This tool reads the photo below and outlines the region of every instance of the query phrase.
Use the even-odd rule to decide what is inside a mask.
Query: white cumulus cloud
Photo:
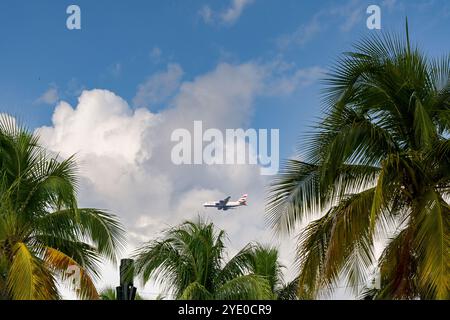
[[[258,165],[177,166],[171,163],[171,151],[174,143],[169,140],[174,129],[185,128],[192,132],[194,120],[202,120],[204,128],[230,129],[247,128],[251,120],[256,97],[267,93],[267,86],[273,76],[270,67],[254,63],[247,63],[236,65],[221,63],[215,69],[192,80],[181,82],[182,68],[176,64],[169,65],[167,71],[150,77],[138,90],[134,103],[138,106],[151,104],[159,99],[167,99],[169,91],[171,98],[167,103],[169,107],[155,113],[146,108],[132,108],[127,101],[108,90],[83,90],[75,106],[61,101],[55,108],[51,125],[37,129],[44,146],[66,158],[75,153],[81,167],[80,206],[97,207],[110,210],[118,215],[128,231],[128,254],[145,240],[152,239],[163,229],[200,216],[214,222],[218,227],[226,230],[231,240],[229,244],[230,253],[235,252],[250,241],[273,242],[272,231],[266,228],[264,214],[266,179],[261,175]],[[236,199],[244,193],[249,193],[249,206],[228,214],[218,214],[215,210],[204,210],[201,203],[231,196]],[[105,276],[99,283],[100,287],[117,284],[117,270],[105,266]],[[289,241],[283,245],[283,262],[290,268],[293,249]],[[318,70],[313,69],[292,76],[296,86]],[[144,291],[157,291],[151,283]]]

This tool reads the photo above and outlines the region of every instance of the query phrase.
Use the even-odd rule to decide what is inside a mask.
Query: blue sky
[[[170,133],[177,128],[191,126],[194,120],[204,120],[207,125],[221,129],[242,127],[280,129],[280,158],[291,157],[298,141],[320,115],[320,92],[323,87],[319,81],[341,52],[348,51],[356,40],[376,31],[366,28],[367,7],[373,4],[381,6],[382,31],[404,32],[405,16],[409,17],[411,38],[431,57],[450,53],[450,3],[446,0],[407,1],[403,0],[334,0],[326,1],[274,0],[166,0],[162,1],[126,0],[43,0],[37,1],[1,0],[0,7],[0,113],[9,113],[40,133],[42,145],[64,157],[76,153],[81,165],[79,202],[81,206],[105,208],[119,215],[128,232],[128,250],[122,257],[164,228],[198,216],[205,216],[227,232],[232,242],[229,247],[232,254],[252,240],[280,246],[282,263],[289,267],[288,279],[295,275],[293,238],[278,238],[265,226],[264,205],[266,180],[251,166],[176,167],[170,163]],[[249,206],[230,216],[202,209],[202,202],[231,196],[237,198],[244,193],[249,193]],[[66,9],[71,3],[81,7],[81,30],[68,30]],[[106,266],[99,287],[117,282],[117,268]],[[160,291],[151,283],[140,292],[151,296]],[[337,296],[344,299],[353,295],[341,292]]]
[[[183,67],[183,80],[189,80],[212,69],[221,61],[233,63],[260,61],[267,63],[277,58],[301,68],[315,66],[328,67],[339,53],[349,49],[351,43],[362,35],[372,32],[366,28],[366,9],[369,4],[379,4],[382,9],[382,28],[403,31],[404,16],[409,16],[413,38],[432,55],[448,51],[450,44],[447,40],[450,27],[449,1],[309,1],[287,0],[280,1],[262,0],[249,1],[235,21],[228,23],[221,21],[220,15],[231,6],[231,0],[215,1],[196,0],[178,1],[120,1],[20,1],[2,1],[0,5],[0,31],[1,45],[0,74],[1,110],[16,115],[32,127],[48,124],[55,105],[36,102],[38,98],[51,87],[57,89],[59,98],[74,103],[81,89],[104,88],[112,91],[131,102],[138,86],[151,74],[163,70],[170,61]],[[252,121],[254,127],[280,127],[282,136],[284,156],[291,151],[290,147],[306,124],[313,120],[319,109],[318,84],[297,90],[288,96],[259,98]],[[70,31],[65,28],[66,7],[73,2],[80,6],[82,13],[82,31]],[[283,46],[279,40],[294,35],[303,25],[312,35]],[[206,5],[213,13],[212,21],[205,21],[201,14]],[[317,24],[317,29],[307,27]],[[163,104],[152,109],[164,108]]]

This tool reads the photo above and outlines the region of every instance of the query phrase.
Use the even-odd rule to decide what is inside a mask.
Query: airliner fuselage
[[[206,208],[217,208],[215,209],[226,211],[231,209],[235,209],[242,206],[246,206],[247,204],[247,195],[245,194],[237,201],[228,201],[232,198],[230,197],[225,198],[227,199],[217,201],[209,202],[204,203],[203,206]]]

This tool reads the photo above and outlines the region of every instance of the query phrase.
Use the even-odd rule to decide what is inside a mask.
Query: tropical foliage
[[[450,299],[449,247],[450,143],[448,139],[450,127],[450,55],[437,59],[430,59],[418,48],[411,45],[408,32],[406,37],[386,34],[372,36],[357,43],[353,51],[345,54],[330,72],[324,97],[325,115],[311,135],[307,137],[305,147],[301,151],[301,160],[289,160],[271,187],[267,211],[272,224],[279,232],[292,232],[295,227],[321,212],[326,212],[308,224],[299,237],[298,259],[300,264],[299,293],[302,297],[315,298],[322,288],[332,288],[342,276],[349,287],[357,288],[366,282],[371,267],[377,263],[381,287],[372,294],[375,299]],[[374,257],[374,241],[389,236],[380,258]]]
[[[39,145],[37,136],[16,124],[12,117],[4,116],[0,119],[0,299],[58,299],[60,295],[57,286],[57,281],[67,279],[70,275],[67,270],[77,273],[69,279],[74,280],[79,276],[79,283],[75,283],[76,289],[69,281],[65,282],[76,290],[79,297],[94,299],[99,297],[92,280],[99,272],[97,263],[101,257],[114,260],[123,240],[123,231],[115,216],[96,209],[82,209],[77,207],[76,195],[77,187],[77,168],[73,157],[60,161],[57,156],[50,155]]]
[[[166,286],[166,290],[170,291],[176,299],[187,300],[209,300],[270,299],[274,298],[271,285],[264,275],[253,273],[249,270],[255,256],[252,245],[247,246],[229,260],[225,262],[225,247],[224,243],[225,235],[224,231],[216,231],[213,224],[208,224],[204,222],[186,222],[180,226],[165,231],[161,238],[151,241],[136,252],[136,270],[145,283],[152,278]]]
[[[262,276],[267,280],[274,298],[280,300],[293,300],[297,299],[297,279],[289,283],[284,283],[283,278],[283,272],[285,268],[279,261],[279,251],[275,248],[256,244],[250,249],[248,259],[248,269],[250,273]]]

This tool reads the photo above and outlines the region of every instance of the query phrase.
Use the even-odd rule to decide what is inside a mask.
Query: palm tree
[[[58,280],[73,280],[64,282],[75,289],[80,297],[93,299],[99,298],[92,279],[98,275],[97,265],[101,256],[113,260],[123,240],[123,231],[115,216],[96,209],[82,209],[77,207],[76,195],[77,183],[77,171],[75,162],[73,157],[60,161],[57,157],[49,155],[38,143],[38,137],[17,124],[13,118],[3,115],[0,120],[0,299],[59,299],[60,295],[57,286]]]
[[[380,278],[380,289],[376,290],[375,299],[449,299],[449,246],[450,144],[448,139],[450,126],[450,55],[434,60],[428,58],[417,48],[411,45],[407,28],[406,37],[390,35],[374,35],[356,44],[353,51],[344,55],[330,73],[325,94],[325,115],[307,140],[302,159],[289,160],[271,187],[267,210],[272,225],[280,232],[289,232],[318,212],[326,212],[319,218],[309,223],[299,238],[298,258],[300,266],[299,295],[313,299],[322,288],[331,288],[342,276],[353,289],[366,283],[368,272],[377,261]],[[390,236],[379,259],[374,258],[374,242],[378,236]]]
[[[283,278],[283,269],[285,268],[279,261],[279,253],[277,249],[272,247],[256,244],[249,252],[248,262],[249,261],[248,269],[250,273],[264,277],[269,283],[274,299],[283,300],[293,300],[297,299],[297,279],[289,283],[284,283]]]
[[[263,277],[247,273],[248,259],[251,247],[247,246],[225,264],[224,253],[225,248],[224,243],[225,231],[216,232],[214,225],[199,221],[198,223],[186,222],[175,228],[166,230],[161,238],[149,242],[136,252],[135,260],[136,272],[142,277],[144,284],[152,278],[165,285],[167,291],[171,291],[176,299],[187,300],[198,300],[231,299],[235,300],[256,299],[271,299],[272,295],[268,282]]]

